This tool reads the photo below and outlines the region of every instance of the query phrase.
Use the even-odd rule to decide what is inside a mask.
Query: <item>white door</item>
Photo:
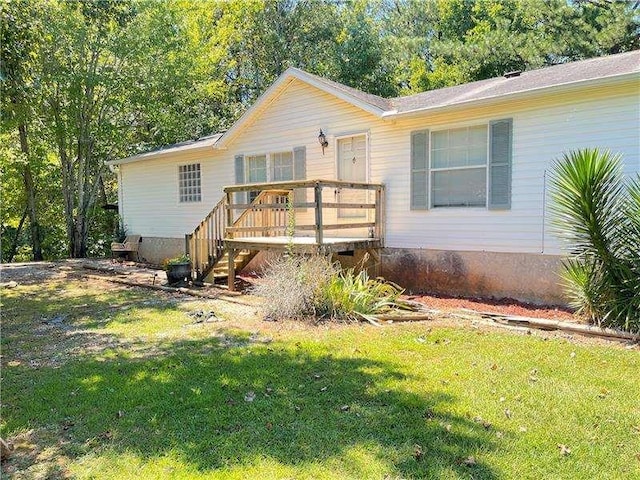
[[[367,182],[367,162],[366,135],[360,135],[338,139],[338,158],[337,173],[338,179],[342,181]],[[345,189],[337,189],[337,200],[341,203],[367,203],[367,190]],[[366,218],[367,211],[364,209],[352,209],[347,208],[338,210],[338,218]]]

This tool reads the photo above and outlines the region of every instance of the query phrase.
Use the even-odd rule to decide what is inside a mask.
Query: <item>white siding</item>
[[[223,160],[221,154],[213,152],[205,154],[175,154],[165,159],[151,160],[121,165],[122,182],[121,195],[121,213],[128,232],[152,237],[183,238],[186,233],[190,233],[222,197],[222,187],[233,183],[233,160],[229,161]],[[178,202],[178,166],[186,163],[201,163],[201,178],[202,202],[182,203]]]
[[[578,148],[599,147],[624,154],[626,175],[640,171],[640,158],[639,102],[637,94],[566,103],[561,105],[534,109],[528,108],[515,112],[502,108],[490,116],[486,115],[465,122],[439,123],[416,120],[398,126],[392,131],[372,131],[373,181],[382,181],[387,184],[387,246],[394,247],[506,252],[546,253],[553,254],[560,253],[560,246],[550,231],[549,221],[543,229],[544,176],[554,159],[561,157],[563,152]],[[491,211],[484,208],[452,208],[417,211],[409,211],[409,135],[412,130],[472,124],[507,117],[513,118],[512,208],[506,211]]]
[[[122,166],[124,215],[130,231],[151,236],[180,237],[189,232],[222,196],[222,186],[234,183],[234,156],[286,151],[298,146],[306,146],[307,178],[336,178],[336,137],[354,133],[367,133],[369,144],[369,182],[384,182],[387,188],[386,245],[390,247],[502,252],[559,253],[559,246],[547,229],[543,240],[543,220],[544,174],[553,159],[560,157],[563,151],[588,146],[597,146],[624,153],[627,173],[640,171],[639,108],[637,88],[631,87],[610,91],[595,91],[583,96],[556,97],[536,103],[524,102],[449,114],[430,115],[406,120],[384,121],[296,79],[223,151],[213,152],[203,160],[203,202],[199,204],[177,204],[177,165],[184,162],[175,158],[158,161],[145,161]],[[501,118],[513,118],[514,138],[513,153],[512,208],[506,211],[490,211],[485,208],[460,208],[411,211],[409,207],[410,183],[410,133],[414,130],[452,127],[475,124]],[[321,128],[327,136],[329,145],[324,154],[316,138]],[[334,191],[324,191],[325,201],[333,201]],[[328,215],[324,222],[334,222]]]

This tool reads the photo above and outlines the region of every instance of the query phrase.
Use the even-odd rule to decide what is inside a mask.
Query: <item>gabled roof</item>
[[[276,81],[232,127],[215,146],[221,149],[243,129],[245,125],[285,89],[293,79],[298,79],[346,101],[381,118],[389,118],[429,111],[458,108],[476,104],[489,103],[516,97],[578,87],[592,83],[600,83],[637,75],[640,71],[640,50],[630,52],[568,63],[522,72],[510,77],[503,76],[456,86],[439,89],[408,96],[387,99],[290,67]]]
[[[167,155],[179,152],[194,151],[203,149],[212,148],[218,140],[222,137],[223,133],[218,133],[207,136],[194,140],[186,141],[170,145],[160,147],[153,150],[132,156],[122,159],[114,160],[106,162],[107,165],[117,165],[136,162],[153,158],[158,158]]]
[[[192,150],[213,148],[222,149],[296,80],[302,81],[351,104],[380,118],[387,119],[399,116],[446,110],[497,102],[532,95],[555,92],[597,84],[606,84],[630,78],[638,78],[640,73],[640,50],[630,52],[557,65],[524,72],[509,77],[503,76],[456,86],[443,88],[403,97],[387,99],[317,76],[296,68],[289,68],[267,89],[227,132],[169,146],[123,159],[106,162],[110,165],[116,165],[160,157],[168,154]]]
[[[346,94],[362,102],[386,111],[392,108],[391,100],[373,94],[367,93],[331,80],[297,69],[292,69],[307,76],[316,80],[316,81],[326,85],[328,91],[332,89],[343,91]]]
[[[625,53],[567,63],[523,72],[519,75],[508,78],[503,76],[456,86],[429,91],[409,96],[394,98],[390,100],[396,115],[455,106],[501,98],[566,86],[577,86],[585,83],[602,81],[609,79],[640,73],[640,50]]]
[[[215,148],[223,148],[254,118],[282,92],[294,80],[299,80],[337,97],[353,105],[381,118],[385,112],[389,110],[390,106],[389,100],[356,89],[309,73],[299,69],[291,67],[279,76],[274,83],[270,86],[223,136],[217,144]]]

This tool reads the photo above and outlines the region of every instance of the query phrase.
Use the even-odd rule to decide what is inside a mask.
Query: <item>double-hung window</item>
[[[272,181],[283,181],[294,180],[293,152],[289,151],[286,152],[280,152],[271,154],[272,172]]]
[[[411,133],[411,209],[434,209],[452,207],[486,207],[490,209],[510,209],[511,190],[512,119],[504,119],[476,125],[432,131],[424,130]]]
[[[268,181],[267,156],[265,155],[254,155],[246,157],[246,183],[263,183]],[[259,193],[258,191],[251,191],[249,194],[249,202],[252,202]]]
[[[201,182],[201,168],[199,163],[194,164],[180,165],[178,168],[179,203],[200,202],[202,199]]]
[[[487,188],[487,125],[476,126],[432,132],[431,137],[430,167],[431,195],[431,207],[461,207],[486,206]]]
[[[266,154],[243,155],[239,154],[235,156],[235,176],[236,184],[275,182],[306,179],[306,149],[303,145],[287,151],[273,152]],[[236,195],[237,203],[251,203],[257,196],[259,192],[249,192],[248,198],[241,192]],[[295,202],[305,201],[305,189],[294,189]]]

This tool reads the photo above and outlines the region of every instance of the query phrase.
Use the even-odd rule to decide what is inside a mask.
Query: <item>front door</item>
[[[338,139],[338,156],[337,173],[338,179],[342,181],[363,182],[367,182],[367,160],[366,135],[357,135]],[[361,204],[367,202],[367,191],[354,189],[337,189],[337,199],[339,203],[357,203]],[[362,209],[342,208],[338,210],[338,218],[365,218],[367,210]]]

